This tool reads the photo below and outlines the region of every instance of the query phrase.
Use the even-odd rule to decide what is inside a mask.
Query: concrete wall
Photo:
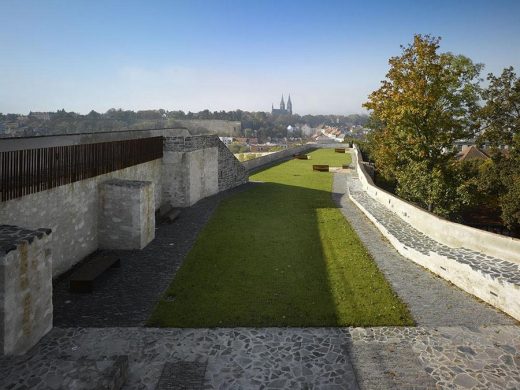
[[[4,224],[16,225],[31,229],[35,229],[43,227],[52,229],[53,277],[66,271],[79,261],[94,251],[98,248],[98,230],[99,184],[112,178],[152,181],[155,187],[155,204],[157,208],[161,203],[162,190],[161,175],[161,159],[152,161],[107,174],[65,185],[4,202],[0,202],[0,220]]]
[[[190,133],[194,135],[209,134],[214,134],[222,136],[240,136],[241,126],[241,121],[213,120],[202,120],[194,119],[192,120],[177,120],[173,123],[179,127],[184,127],[188,129]]]
[[[316,148],[316,145],[303,145],[301,146],[287,149],[243,162],[242,164],[248,172],[251,172],[278,161],[292,157],[295,154],[306,153]]]
[[[520,240],[496,234],[448,221],[419,208],[375,186],[372,180],[363,167],[361,154],[355,146],[353,150],[353,160],[363,189],[373,198],[385,206],[405,221],[421,232],[439,242],[452,247],[463,247],[520,264]]]
[[[0,225],[0,355],[17,354],[23,354],[39,341],[52,327],[53,318],[52,287],[51,233],[49,229],[29,230],[10,225]]]

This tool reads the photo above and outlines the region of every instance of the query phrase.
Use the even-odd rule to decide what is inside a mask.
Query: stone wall
[[[520,264],[520,240],[496,234],[460,224],[448,221],[430,213],[399,198],[383,190],[375,185],[363,166],[361,154],[355,146],[352,156],[362,187],[369,195],[418,230],[428,236],[439,242],[452,247],[463,247],[487,254],[492,256]]]
[[[99,239],[99,249],[142,249],[155,238],[155,214],[154,187],[152,182],[131,180],[112,179],[100,184],[100,200],[98,229]]]
[[[176,191],[180,194],[187,194],[186,188],[190,186],[186,176],[181,173],[187,168],[183,168],[190,163],[190,159],[198,159],[195,154],[192,158],[190,153],[200,150],[207,150],[212,149],[217,151],[217,160],[215,161],[213,151],[209,151],[205,152],[212,163],[204,165],[205,169],[198,169],[205,172],[206,181],[211,179],[211,177],[216,171],[218,179],[218,192],[226,190],[248,182],[248,176],[245,168],[234,156],[218,137],[214,135],[201,136],[173,137],[165,137],[164,144],[164,153],[163,157],[165,164],[170,166],[166,172],[162,171],[165,175],[170,174],[174,175],[177,179],[170,183],[174,188],[169,191]],[[213,193],[213,184],[208,183],[208,194]]]
[[[30,229],[49,228],[53,231],[51,248],[53,253],[53,277],[66,271],[79,261],[94,251],[98,248],[98,230],[99,184],[114,178],[133,180],[144,180],[153,182],[155,187],[155,206],[160,207],[162,194],[161,171],[162,161],[159,159],[107,174],[61,186],[15,199],[0,203],[0,221],[5,224],[15,225]]]
[[[196,136],[164,136],[164,158],[133,166],[128,168],[32,194],[0,203],[0,221],[5,224],[15,225],[30,229],[44,227],[52,229],[53,276],[57,276],[66,271],[99,247],[98,217],[99,197],[99,185],[107,180],[116,179],[151,181],[154,185],[155,208],[157,209],[171,199],[175,199],[174,206],[188,206],[203,198],[247,182],[248,178],[246,170],[216,135]]]
[[[52,327],[53,317],[52,294],[52,264],[50,244],[52,232],[48,229],[29,230],[10,225],[0,225],[0,354],[23,354],[39,341]]]
[[[306,153],[316,148],[316,145],[303,145],[301,146],[287,149],[243,162],[242,164],[248,172],[251,172],[274,163],[291,157],[295,154]]]

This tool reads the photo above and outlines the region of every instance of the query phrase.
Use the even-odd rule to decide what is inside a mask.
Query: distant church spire
[[[290,94],[288,96],[287,104],[286,104],[284,99],[284,95],[282,93],[279,109],[275,109],[273,103],[272,106],[271,113],[273,116],[284,115],[288,115],[286,114],[292,115],[293,113],[293,106]]]
[[[280,104],[280,110],[285,110],[285,104],[283,94],[282,95],[282,96]]]

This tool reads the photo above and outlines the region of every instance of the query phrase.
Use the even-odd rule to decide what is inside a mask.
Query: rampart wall
[[[242,163],[248,173],[281,160],[289,158],[295,154],[305,153],[310,151],[316,148],[316,145],[304,145],[293,148],[287,149],[243,162]]]
[[[449,221],[432,214],[397,197],[383,190],[375,185],[363,166],[361,154],[356,146],[353,150],[353,159],[362,187],[370,196],[393,212],[405,221],[421,232],[439,242],[452,247],[463,247],[487,254],[492,256],[520,264],[520,240],[492,233]]]
[[[15,225],[30,229],[48,228],[52,230],[52,273],[54,277],[66,271],[75,264],[98,248],[98,229],[99,185],[110,179],[119,179],[153,181],[155,188],[155,204],[160,206],[162,193],[161,188],[161,158],[146,163],[137,165],[88,179],[75,182],[0,203],[0,220],[2,224]]]

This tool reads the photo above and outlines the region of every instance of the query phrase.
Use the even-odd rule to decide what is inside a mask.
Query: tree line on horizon
[[[241,122],[242,136],[255,136],[262,140],[269,138],[282,138],[287,136],[287,129],[288,125],[305,124],[311,127],[316,127],[322,125],[333,125],[342,126],[365,125],[368,120],[368,115],[357,114],[347,115],[278,115],[274,116],[265,112],[252,112],[240,110],[230,111],[214,111],[204,110],[197,113],[190,112],[186,113],[182,110],[168,111],[163,109],[134,111],[113,108],[103,113],[99,113],[93,110],[84,115],[62,109],[49,114],[50,119],[46,120],[34,115],[24,116],[24,123],[18,135],[83,133],[88,132],[164,128],[177,126],[176,121],[196,119],[211,120],[211,119],[237,121]],[[19,120],[20,114],[0,114],[0,123],[15,122]]]
[[[506,227],[513,233],[520,234],[520,79],[515,73],[513,67],[508,67],[499,75],[487,74],[487,87],[483,87],[481,75],[484,65],[475,63],[466,56],[439,52],[440,37],[415,35],[412,44],[401,46],[402,54],[389,59],[390,68],[379,89],[371,93],[364,106],[371,114],[369,127],[373,129],[365,146],[366,151],[374,163],[380,183],[400,196],[438,215],[457,221],[466,213],[481,213],[486,210],[497,213]],[[461,162],[455,158],[458,152],[455,141],[472,139],[489,154],[490,159]]]

